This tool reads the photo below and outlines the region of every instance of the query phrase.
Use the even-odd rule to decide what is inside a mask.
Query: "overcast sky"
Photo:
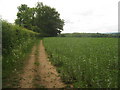
[[[11,23],[14,23],[14,21],[17,17],[16,18],[17,11],[17,7],[21,5],[22,4],[26,4],[30,7],[34,7],[37,2],[44,2],[42,3],[51,6],[49,7],[54,7],[60,13],[61,17],[61,18],[65,20],[65,24],[63,33],[81,32],[91,32],[89,33],[96,32],[94,33],[99,32],[99,33],[108,32],[117,32],[118,30],[118,1],[120,1],[120,0],[0,0],[0,17],[1,17]]]

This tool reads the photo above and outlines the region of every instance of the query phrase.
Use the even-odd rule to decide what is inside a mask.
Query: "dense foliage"
[[[49,55],[50,59],[55,66],[57,66],[57,69],[60,74],[61,77],[65,83],[71,83],[75,86],[73,87],[87,88],[85,87],[94,88],[116,88],[118,84],[117,82],[118,68],[118,38],[75,38],[71,37],[73,38],[45,38],[44,40],[44,44],[47,51]]]
[[[39,34],[21,27],[14,25],[11,24],[6,22],[7,21],[2,21],[2,56],[3,74],[2,79],[3,77],[3,87],[5,82],[10,76],[8,76],[12,74],[10,73],[13,73],[17,71],[18,67],[20,67],[20,66],[23,62],[23,60],[22,60],[27,54],[31,49],[36,39]]]
[[[34,31],[36,28],[35,27],[35,23],[34,25],[35,21],[34,23],[35,8],[31,8],[26,5],[27,4],[22,4],[22,5],[18,7],[17,19],[15,21],[16,24],[23,27]]]
[[[34,31],[39,33],[43,33],[46,36],[56,36],[61,33],[62,29],[63,31],[64,20],[60,19],[60,14],[55,10],[57,9],[53,8],[49,7],[51,6],[43,5],[43,3],[38,2],[36,6],[37,7],[31,8],[29,7],[25,4],[20,4],[22,5],[18,7],[17,19],[15,21],[16,24],[18,25]]]

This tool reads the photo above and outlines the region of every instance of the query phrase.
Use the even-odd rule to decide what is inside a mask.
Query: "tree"
[[[38,28],[39,26],[40,32],[47,34],[49,36],[56,36],[63,30],[64,20],[61,20],[60,18],[60,14],[54,9],[56,8],[52,8],[46,5],[43,5],[43,3],[39,3],[38,1],[36,8],[36,12],[37,12],[36,16],[36,20],[35,21]]]
[[[35,8],[29,8],[26,4],[22,4],[22,5],[18,7],[17,19],[15,21],[16,24],[31,30],[33,30],[34,22],[34,20]]]
[[[18,8],[17,18],[15,22],[17,24],[28,29],[30,29],[36,32],[42,33],[43,35],[50,36],[56,36],[61,33],[62,30],[63,32],[64,20],[60,19],[60,15],[56,10],[55,8],[52,8],[46,5],[42,5],[44,4],[40,2],[38,2],[36,7],[34,8],[29,8],[27,5],[23,4],[20,6]]]

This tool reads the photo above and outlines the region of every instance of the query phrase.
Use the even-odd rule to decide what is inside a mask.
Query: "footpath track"
[[[28,59],[26,64],[25,65],[23,74],[21,76],[20,84],[20,88],[42,88],[40,87],[47,88],[64,88],[66,86],[61,80],[61,79],[58,74],[55,67],[53,66],[47,57],[47,55],[45,51],[44,44],[43,46],[43,41],[41,40],[39,45],[37,47],[36,45],[34,46],[30,55]]]

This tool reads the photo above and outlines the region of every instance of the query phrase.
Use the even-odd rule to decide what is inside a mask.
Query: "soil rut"
[[[40,52],[39,61],[40,65],[38,69],[39,69],[40,77],[41,77],[41,81],[40,81],[42,85],[43,85],[47,88],[61,88],[65,87],[65,86],[64,82],[63,84],[57,72],[55,67],[52,65],[47,57],[46,52],[45,54],[45,49],[43,45],[43,41],[41,40],[39,48]]]
[[[33,82],[34,76],[35,64],[34,66],[35,58],[35,53],[34,55],[36,48],[36,46],[34,46],[32,50],[32,53],[30,54],[28,62],[27,62],[25,67],[24,68],[24,72],[21,76],[20,85],[21,88],[33,88]]]

